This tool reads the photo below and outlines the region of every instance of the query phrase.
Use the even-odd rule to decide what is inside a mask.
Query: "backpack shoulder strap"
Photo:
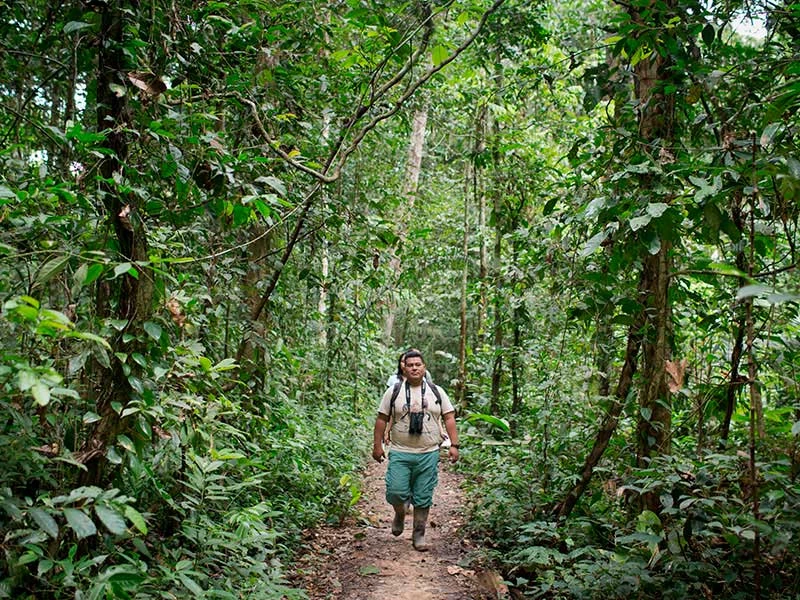
[[[404,380],[400,380],[394,384],[390,401],[390,416],[394,416],[394,404],[397,397],[398,396]]]
[[[438,388],[434,383],[429,381],[428,386],[430,387],[434,394],[436,398],[436,403],[440,405],[442,404],[441,396],[440,392]]]

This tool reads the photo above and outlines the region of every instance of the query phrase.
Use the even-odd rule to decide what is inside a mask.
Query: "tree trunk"
[[[668,245],[662,241],[661,248],[658,253],[647,258],[643,267],[643,278],[646,282],[647,296],[644,312],[646,334],[643,339],[642,356],[642,377],[643,385],[640,395],[640,411],[637,429],[637,464],[641,467],[646,467],[652,454],[669,454],[671,443],[671,410],[669,404],[669,391],[665,366],[668,359],[669,346],[668,342],[669,314],[668,298],[669,266]]]
[[[727,446],[732,418],[735,410],[738,395],[746,378],[742,377],[739,372],[743,350],[746,321],[742,305],[735,307],[737,314],[735,325],[736,332],[730,359],[729,379],[727,384],[725,414],[720,427],[719,448],[723,449]],[[742,196],[741,191],[737,190],[732,197],[730,206],[732,222],[743,237],[745,236],[746,228],[742,211]],[[735,263],[737,268],[743,273],[748,272],[747,260],[743,247],[736,254]],[[737,279],[739,287],[745,285],[746,280],[743,276]]]
[[[491,377],[491,389],[490,406],[491,414],[495,415],[499,414],[501,383],[503,368],[503,356],[504,352],[503,345],[503,310],[501,265],[502,251],[502,234],[499,214],[499,194],[496,193],[494,202],[495,220],[495,241],[493,255],[493,303],[494,313],[493,336],[493,359]]]
[[[670,244],[662,238],[657,252],[653,254],[646,250],[642,260],[642,280],[646,282],[644,290],[644,334],[642,352],[643,365],[642,372],[643,387],[640,392],[640,411],[637,429],[637,464],[644,467],[655,453],[669,454],[671,447],[671,417],[670,394],[666,378],[666,363],[670,356],[671,338],[669,297],[670,257]],[[654,52],[651,56],[638,62],[634,67],[635,97],[640,107],[639,132],[643,141],[649,143],[660,143],[662,150],[668,150],[668,144],[674,133],[674,97],[663,92],[663,82],[670,79],[669,59]],[[657,509],[658,498],[647,494],[643,499],[644,506],[652,510]],[[644,175],[641,181],[642,190],[646,192],[652,189],[653,183],[650,175]],[[641,24],[640,14],[632,7],[631,18]]]
[[[253,236],[254,242],[247,245],[247,270],[244,276],[243,290],[245,295],[245,303],[251,316],[255,314],[261,301],[261,294],[258,288],[258,284],[267,278],[268,274],[277,267],[269,258],[272,251],[273,234],[269,231],[267,226],[259,224],[249,228],[249,233]],[[251,323],[252,335],[246,336],[242,342],[237,359],[255,362],[260,362],[259,355],[253,342],[255,338],[264,338],[267,327],[263,315],[259,314],[258,318]]]
[[[492,334],[493,356],[491,379],[490,412],[494,415],[499,414],[500,396],[503,367],[503,324],[502,271],[503,214],[501,198],[500,182],[496,176],[491,186],[492,206],[492,211],[494,223],[494,242],[491,263],[493,322]],[[493,118],[490,125],[491,131],[491,145],[492,163],[495,170],[500,172],[503,165],[499,148],[500,132],[500,126],[497,119]],[[495,84],[499,94],[503,84],[502,72],[498,67],[495,72]]]
[[[627,398],[633,385],[633,377],[636,371],[639,352],[642,341],[643,327],[645,322],[644,311],[637,316],[636,321],[630,325],[627,340],[626,351],[616,390],[612,398],[612,402],[602,422],[594,442],[592,449],[585,460],[577,481],[564,498],[556,507],[554,512],[561,518],[567,518],[589,485],[594,470],[606,449],[616,428]],[[643,273],[639,283],[640,295],[646,284]]]
[[[463,263],[460,296],[460,324],[458,370],[458,379],[455,392],[456,407],[466,408],[466,375],[467,323],[467,300],[469,265],[469,206],[470,190],[474,175],[475,168],[473,162],[468,161],[465,170],[465,187],[463,199],[463,228],[462,251]]]
[[[524,367],[520,359],[522,353],[521,342],[521,334],[523,323],[523,299],[516,297],[520,289],[520,280],[515,276],[512,291],[514,295],[513,303],[514,303],[512,322],[513,332],[513,341],[510,359],[510,368],[512,393],[511,412],[514,416],[520,412],[522,403],[520,387],[520,375]],[[518,268],[521,249],[521,237],[516,233],[519,227],[519,219],[524,203],[515,215],[510,227],[514,234],[512,247],[513,265]]]
[[[408,227],[408,222],[412,213],[418,189],[427,123],[428,112],[426,106],[415,112],[407,157],[403,189],[402,193],[407,202],[397,221],[400,244],[405,240]],[[389,346],[394,345],[393,332],[397,308],[394,301],[390,301],[384,324],[384,342]],[[402,269],[400,257],[396,254],[392,258],[390,264],[393,276],[395,280],[399,279]]]
[[[486,222],[486,195],[482,180],[478,178],[478,168],[476,163],[473,173],[475,179],[473,187],[478,206],[478,220],[477,229],[479,244],[479,272],[478,276],[479,292],[479,299],[478,314],[476,319],[475,330],[478,336],[478,345],[483,346],[485,341],[484,339],[488,309],[488,254]],[[480,109],[476,123],[475,142],[475,163],[486,150],[486,132],[488,116],[488,111],[485,106]]]
[[[746,312],[745,317],[747,336],[747,346],[748,386],[750,393],[749,430],[748,491],[750,496],[753,522],[758,524],[761,520],[760,513],[760,475],[757,463],[757,443],[765,437],[760,429],[763,425],[763,408],[757,380],[757,364],[755,354],[755,329],[753,311],[753,298],[748,296],[745,300]],[[753,553],[754,585],[754,600],[761,600],[761,576],[762,572],[761,537],[759,528],[754,528]],[[749,256],[747,273],[752,279],[755,260],[755,206],[754,199],[750,195],[749,236]],[[755,148],[755,140],[752,147]]]
[[[152,312],[153,273],[142,266],[148,259],[147,239],[141,218],[132,199],[124,200],[114,182],[123,177],[130,147],[125,132],[128,128],[129,116],[126,95],[117,95],[111,87],[126,84],[123,43],[124,19],[127,4],[123,0],[97,5],[101,19],[100,37],[98,45],[97,118],[98,131],[107,131],[105,144],[112,152],[104,157],[98,166],[101,177],[100,192],[109,221],[115,232],[122,262],[130,262],[137,275],[126,273],[109,284],[101,285],[97,300],[99,315],[109,308],[107,293],[117,296],[115,317],[127,321],[124,334],[138,334]],[[96,412],[100,416],[77,455],[87,468],[80,481],[86,485],[103,485],[107,449],[126,428],[126,421],[119,415],[131,399],[133,391],[121,361],[112,356],[110,368],[102,369],[97,391]],[[112,343],[116,351],[129,354],[138,349],[136,340],[126,344],[121,335]],[[117,289],[110,289],[109,285],[115,285]]]
[[[485,220],[485,198],[479,175],[479,156],[485,151],[486,141],[485,129],[487,112],[485,105],[479,109],[476,117],[473,146],[473,155],[467,165],[465,182],[464,207],[464,233],[462,249],[464,264],[462,275],[461,320],[461,332],[459,350],[459,381],[456,398],[458,403],[462,408],[466,408],[467,401],[466,386],[466,355],[468,343],[467,334],[467,294],[470,262],[469,257],[469,197],[474,198],[478,206],[478,237],[480,241],[479,278],[480,300],[474,328],[480,337],[484,327],[486,308],[486,248],[484,240]]]

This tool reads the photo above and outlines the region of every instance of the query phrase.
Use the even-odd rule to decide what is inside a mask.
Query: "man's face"
[[[413,384],[419,384],[424,376],[425,372],[425,365],[420,357],[411,357],[405,359],[405,364],[404,369],[407,379]]]

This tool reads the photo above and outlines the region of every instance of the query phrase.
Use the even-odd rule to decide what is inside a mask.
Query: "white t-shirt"
[[[441,405],[437,403],[436,397],[429,384],[425,385],[425,398],[427,406],[424,412],[422,434],[408,434],[410,419],[408,412],[418,412],[422,410],[422,385],[410,387],[410,405],[406,407],[406,390],[409,386],[408,382],[403,383],[394,402],[393,413],[391,406],[391,398],[394,385],[386,389],[377,412],[391,417],[392,425],[390,450],[412,453],[426,453],[438,450],[442,440],[442,430],[440,426],[440,417],[455,410],[447,394],[441,387],[437,386],[441,399]]]

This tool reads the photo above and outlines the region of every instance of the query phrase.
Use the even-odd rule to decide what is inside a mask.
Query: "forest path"
[[[468,564],[473,544],[461,534],[463,523],[463,498],[460,484],[462,477],[455,472],[443,455],[439,470],[439,480],[429,518],[426,538],[430,545],[429,552],[419,552],[413,549],[411,541],[412,516],[407,514],[404,534],[396,537],[391,534],[392,509],[384,499],[384,476],[387,463],[371,462],[363,474],[362,495],[355,507],[355,516],[349,518],[340,526],[327,526],[308,532],[305,539],[306,551],[296,565],[294,584],[305,590],[311,600],[466,600],[506,598],[505,589],[493,573],[477,571]]]

